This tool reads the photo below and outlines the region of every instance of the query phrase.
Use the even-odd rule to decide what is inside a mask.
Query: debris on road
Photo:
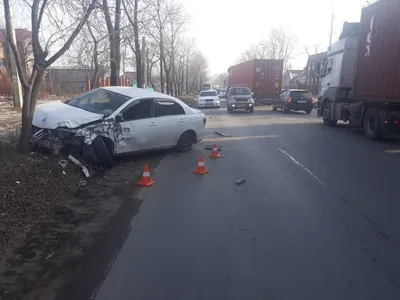
[[[235,181],[236,185],[240,185],[246,182],[246,179],[245,179],[241,177],[239,178]]]
[[[82,170],[86,177],[87,178],[91,177],[90,176],[89,172],[86,166],[84,166],[81,162],[71,155],[69,155],[68,158],[69,159],[78,166],[81,167]]]
[[[218,131],[214,131],[216,132],[214,133],[224,137],[231,137],[231,135]]]
[[[206,150],[213,150],[213,145],[207,145],[203,148]],[[221,152],[222,151],[222,147],[221,146],[217,146],[217,151]]]

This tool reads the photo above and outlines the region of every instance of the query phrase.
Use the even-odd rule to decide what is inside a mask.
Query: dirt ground
[[[144,164],[156,165],[162,155],[155,155],[126,158],[117,162],[114,168],[106,170],[95,168],[89,168],[91,175],[87,180],[79,167],[69,161],[64,169],[59,163],[62,157],[43,156],[37,153],[22,156],[8,146],[10,140],[15,140],[15,129],[20,123],[20,110],[14,108],[9,98],[0,95],[0,300],[37,299],[53,300],[64,287],[70,285],[78,278],[77,273],[85,272],[82,262],[91,261],[89,249],[102,246],[104,232],[117,217],[122,207],[139,207],[142,200],[134,196],[137,189],[136,182],[141,175]],[[38,103],[55,100],[50,97]],[[135,205],[124,206],[127,202]]]
[[[135,198],[136,182],[141,175],[145,162],[153,166],[157,160],[156,156],[141,157],[136,159],[130,158],[119,161],[115,167],[106,171],[102,170],[90,169],[91,177],[86,179],[79,168],[69,161],[65,168],[57,164],[60,158],[48,157],[35,153],[25,156],[21,156],[9,150],[0,157],[0,300],[33,299],[55,299],[58,290],[76,278],[77,267],[69,268],[76,261],[80,261],[85,254],[85,250],[96,245],[101,238],[102,232],[117,213],[125,201],[142,201]]]

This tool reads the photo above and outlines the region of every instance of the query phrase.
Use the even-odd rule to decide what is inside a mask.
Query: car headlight
[[[254,101],[251,97],[249,100],[248,98],[248,103],[254,103]]]

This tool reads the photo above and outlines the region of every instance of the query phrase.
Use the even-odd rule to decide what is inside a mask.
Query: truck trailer
[[[277,59],[256,59],[245,62],[229,67],[228,72],[229,76],[228,81],[228,89],[233,86],[243,85],[248,87],[254,94],[253,98],[256,103],[266,104],[271,105],[276,97],[278,97],[281,92],[283,68],[283,60]]]
[[[324,125],[333,126],[340,120],[355,126],[362,127],[366,138],[376,140],[398,137],[400,132],[400,0],[381,0],[362,9],[362,13],[357,34],[345,35],[331,47],[322,71],[321,88],[321,95],[318,100],[318,116],[322,117]]]

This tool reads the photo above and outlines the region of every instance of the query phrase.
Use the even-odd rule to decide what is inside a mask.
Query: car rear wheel
[[[282,107],[282,111],[283,113],[287,113],[289,110],[286,103],[284,103]]]
[[[191,150],[193,145],[196,141],[196,134],[192,131],[187,131],[182,134],[177,143],[176,148],[179,152],[186,152]]]

